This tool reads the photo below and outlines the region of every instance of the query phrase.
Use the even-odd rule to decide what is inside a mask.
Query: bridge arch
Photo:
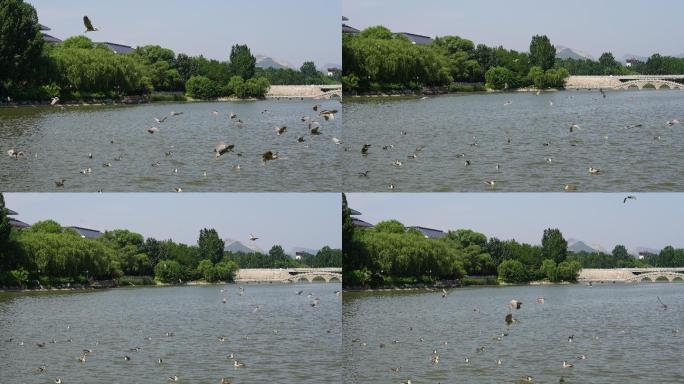
[[[660,79],[648,78],[646,79],[639,79],[627,81],[615,86],[614,90],[615,89],[625,89],[636,88],[640,89],[647,88],[652,88],[659,89],[665,86],[669,89],[675,89],[684,90],[684,84],[668,80]]]
[[[676,278],[684,281],[684,273],[671,271],[656,271],[635,275],[625,280],[625,282],[643,282],[647,281],[652,282],[666,281],[671,282]]]

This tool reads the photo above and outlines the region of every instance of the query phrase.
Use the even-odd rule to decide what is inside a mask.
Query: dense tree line
[[[563,88],[568,71],[555,64],[555,49],[546,36],[533,36],[529,54],[505,49],[501,47],[489,47],[483,44],[475,45],[472,41],[456,36],[437,37],[431,44],[425,45],[414,44],[402,35],[393,33],[383,26],[369,27],[358,34],[343,34],[343,86],[346,91],[379,91],[413,89],[434,86],[453,86],[453,89],[462,89],[457,84],[468,83],[483,83],[490,89],[510,89],[531,86],[542,88]]]
[[[631,256],[623,245],[616,245],[610,254],[599,252],[582,252],[570,254],[568,258],[579,262],[583,268],[650,268],[655,267],[674,268],[684,267],[684,249],[667,246],[657,253],[645,253],[643,259],[635,258],[632,254]]]
[[[605,52],[600,57],[598,61],[587,59],[557,59],[557,65],[566,69],[572,75],[592,75],[596,76],[609,75],[635,75],[639,74],[644,75],[671,75],[684,74],[684,58],[680,58],[668,56],[663,56],[659,54],[654,54],[645,61],[635,61],[629,67],[617,61],[611,52]]]
[[[568,259],[567,243],[558,229],[548,229],[544,232],[540,246],[519,243],[514,240],[502,241],[496,238],[488,238],[483,234],[465,229],[450,231],[444,237],[437,239],[426,238],[420,231],[404,227],[400,222],[393,220],[381,222],[369,229],[355,229],[351,222],[350,212],[345,197],[343,201],[343,226],[344,284],[348,286],[382,285],[400,283],[430,283],[436,280],[462,280],[467,276],[497,276],[501,282],[519,283],[547,279],[551,281],[575,281],[581,267],[579,261]]]
[[[70,37],[60,44],[45,43],[39,27],[36,11],[31,5],[21,0],[3,0],[0,4],[0,81],[0,96],[4,101],[7,96],[14,100],[45,101],[57,96],[64,100],[115,99],[131,95],[148,95],[154,91],[169,92],[184,92],[190,97],[201,99],[211,99],[219,97],[260,98],[265,96],[273,79],[273,84],[309,84],[314,81],[329,81],[309,62],[304,64],[300,71],[288,70],[264,70],[256,68],[256,60],[246,45],[233,44],[227,61],[210,60],[201,56],[193,57],[155,45],[136,48],[133,54],[117,54],[104,45],[94,43],[85,36]]]
[[[133,277],[151,277],[163,283],[176,283],[201,279],[211,282],[222,281],[232,281],[239,268],[333,267],[340,267],[342,263],[341,251],[325,247],[315,255],[308,255],[300,261],[287,256],[280,245],[273,246],[269,254],[224,252],[224,243],[214,229],[202,229],[196,245],[186,245],[167,240],[162,241],[152,238],[145,239],[142,235],[126,230],[107,231],[97,239],[85,239],[75,230],[63,227],[53,221],[41,221],[25,229],[10,228],[2,196],[0,193],[0,286],[16,286],[27,287],[72,284],[86,284],[93,281],[107,280],[128,281]],[[153,283],[152,278],[132,280]]]

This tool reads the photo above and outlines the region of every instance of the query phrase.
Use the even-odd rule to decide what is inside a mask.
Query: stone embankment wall
[[[621,84],[620,80],[616,77],[608,76],[570,76],[567,80],[566,85],[566,89],[596,89],[601,88],[608,89],[613,88]]]

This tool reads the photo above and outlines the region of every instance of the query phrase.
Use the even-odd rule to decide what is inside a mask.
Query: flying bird
[[[638,199],[635,197],[637,196],[630,195],[626,196],[623,200],[623,204],[627,202],[627,200],[632,199],[630,200],[634,200]]]
[[[286,132],[287,128],[286,126],[281,126],[283,127],[275,127],[275,132],[276,130],[277,135],[280,135],[279,136]]]
[[[99,29],[94,27],[88,16],[84,16],[83,18],[84,26],[86,27],[86,31],[83,33],[98,31]]]
[[[250,234],[250,239],[251,241],[255,241],[260,238],[256,237],[252,234]]]
[[[234,145],[227,145],[222,141],[217,144],[217,145],[214,150],[215,154],[216,159],[217,158],[229,152],[233,151],[234,147]]]

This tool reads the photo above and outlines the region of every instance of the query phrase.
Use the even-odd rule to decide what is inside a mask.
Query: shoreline
[[[427,97],[427,98],[452,95],[490,94],[519,93],[534,93],[539,92],[544,93],[568,91],[570,89],[564,88],[551,88],[547,89],[527,88],[517,88],[519,89],[503,90],[496,90],[492,89],[468,91],[456,91],[452,92],[446,91],[442,92],[428,91],[430,92],[418,91],[395,92],[387,93],[379,93],[375,92],[369,93],[357,93],[353,94],[349,93],[343,93],[343,97],[348,97],[354,99],[392,98],[404,98],[411,99]]]
[[[293,285],[299,283],[276,281],[257,281],[247,280],[243,281],[221,282],[214,282],[212,283],[201,280],[196,280],[180,284],[157,283],[153,284],[128,285],[124,284],[118,285],[97,285],[81,286],[77,285],[69,287],[26,288],[0,288],[0,293],[20,293],[43,292],[59,292],[82,291],[90,291],[129,288],[156,288],[177,287],[190,286],[188,287],[207,286],[232,285],[244,284],[242,285]],[[333,282],[313,281],[306,284],[313,284],[317,283],[328,284],[341,284],[338,282]]]
[[[343,292],[381,292],[404,291],[417,291],[421,290],[430,291],[436,291],[440,289],[454,289],[474,287],[486,287],[490,288],[495,287],[506,287],[529,286],[556,286],[579,284],[581,282],[569,282],[565,281],[561,282],[537,281],[530,281],[532,282],[518,284],[501,282],[497,284],[452,284],[446,283],[424,284],[409,284],[401,286],[384,286],[373,288],[355,286],[351,287],[343,287]]]

